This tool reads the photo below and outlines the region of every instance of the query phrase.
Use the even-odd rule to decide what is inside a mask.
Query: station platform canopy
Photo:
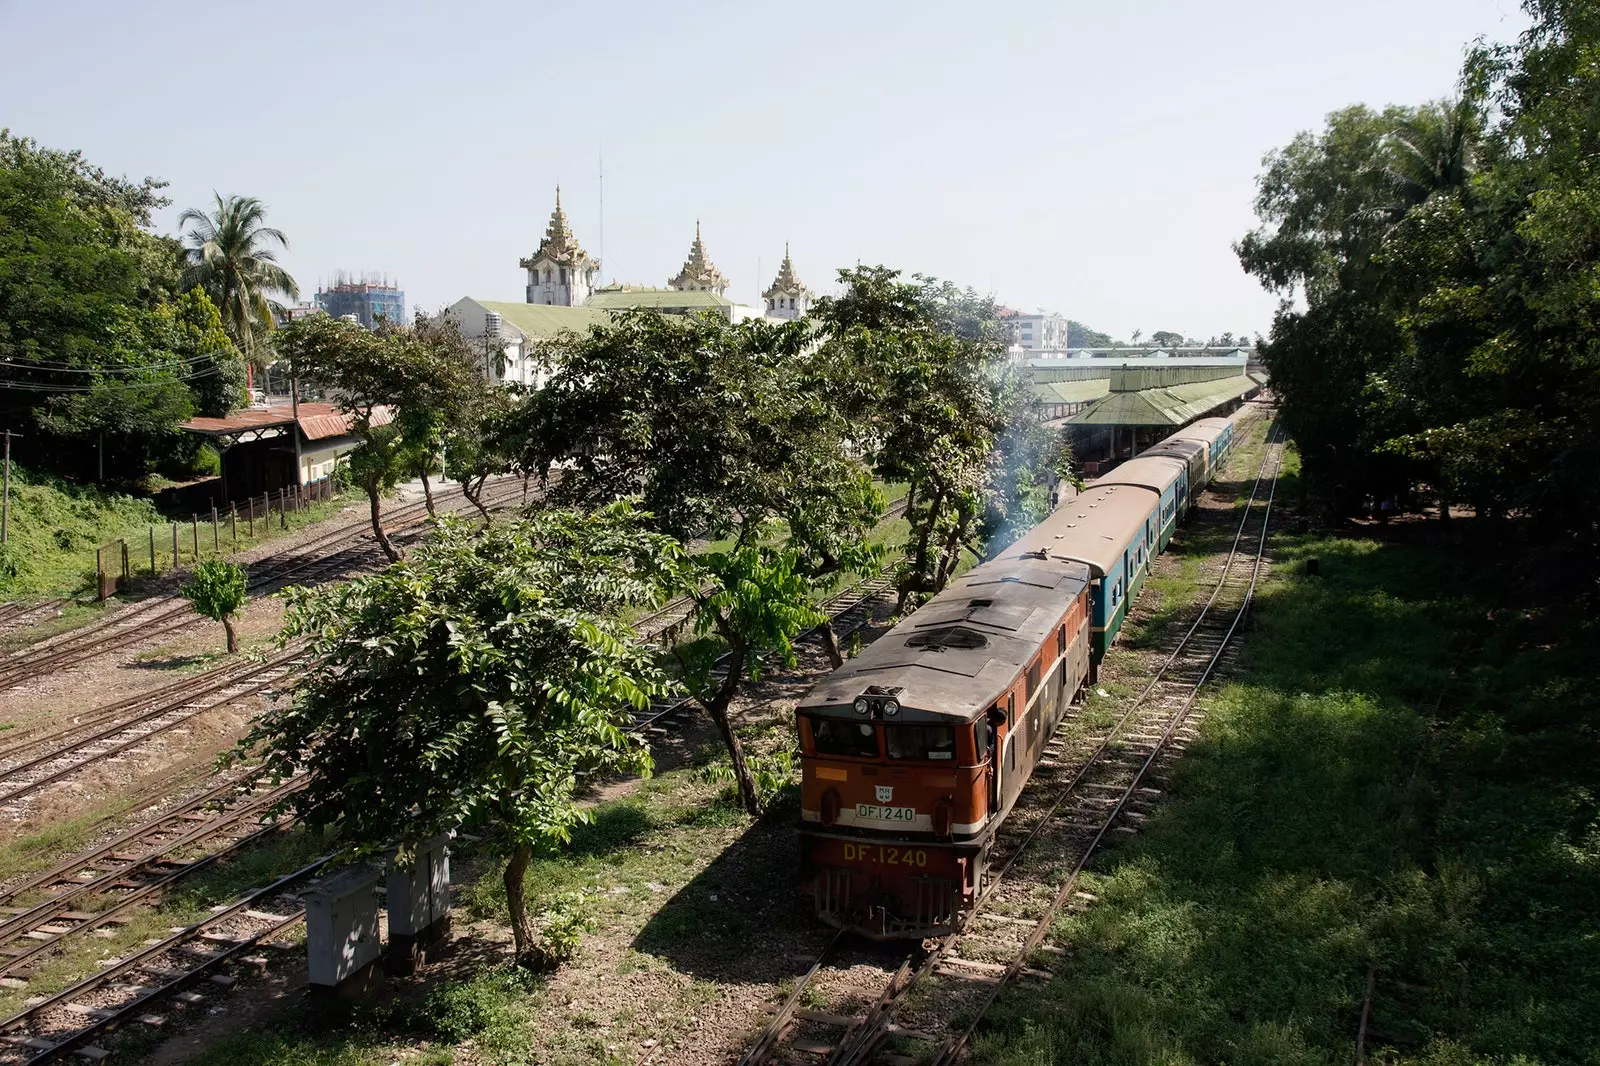
[[[1258,389],[1260,385],[1249,376],[1243,374],[1225,378],[1128,391],[1112,391],[1065,421],[1073,425],[1125,426],[1182,426]]]
[[[182,424],[180,428],[211,439],[224,448],[246,442],[287,436],[296,423],[294,405],[278,404],[272,406],[239,410],[225,417],[196,417]],[[303,402],[298,405],[299,431],[307,442],[349,435],[355,417],[343,412],[334,404],[318,402]],[[393,412],[389,407],[377,407],[372,414],[373,425],[386,425],[392,420]]]
[[[1048,404],[1075,403],[1088,403],[1108,395],[1112,384],[1108,378],[1103,377],[1084,380],[1036,382],[1028,387],[1037,402]]]

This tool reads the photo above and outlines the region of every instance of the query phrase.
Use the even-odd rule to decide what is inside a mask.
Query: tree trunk
[[[491,520],[490,514],[482,501],[482,492],[487,476],[478,478],[474,488],[472,478],[462,480],[462,492],[467,499],[480,513],[487,525]]]
[[[745,660],[744,648],[736,640],[729,640],[731,648],[727,672],[714,695],[702,704],[714,722],[726,745],[739,791],[746,810],[751,816],[759,816],[761,809],[760,800],[751,771],[745,759],[741,743],[731,724],[728,714],[728,709],[740,683]],[[729,639],[730,634],[726,625],[719,620],[719,627],[723,632],[724,639]]]
[[[927,513],[919,530],[915,529],[917,520],[908,508],[907,519],[912,522],[916,538],[916,547],[912,554],[910,571],[902,580],[898,593],[896,614],[903,614],[911,592],[924,583],[924,576],[927,572],[927,557],[930,538],[944,500],[943,489],[935,489],[929,500]]]
[[[237,639],[235,629],[232,621],[230,617],[224,616],[221,620],[226,636],[226,650],[229,655],[233,654],[237,652]]]
[[[420,473],[420,477],[424,488],[426,509],[430,517],[436,517],[435,503],[430,480],[427,470],[423,469]]]
[[[375,537],[381,549],[390,562],[400,561],[400,555],[389,539],[381,523],[381,500],[378,480],[375,476],[368,478],[365,487],[369,499],[371,523]]]
[[[511,930],[513,936],[516,963],[521,966],[533,966],[533,932],[527,916],[524,886],[524,877],[531,860],[531,844],[519,843],[515,847],[505,867],[503,880],[506,891]]]
[[[844,657],[841,650],[839,641],[831,620],[824,622],[816,628],[821,638],[823,647],[832,667],[836,670],[844,664]]]

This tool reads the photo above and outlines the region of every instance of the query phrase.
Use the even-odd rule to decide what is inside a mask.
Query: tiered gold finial
[[[561,204],[560,186],[556,185],[556,203],[543,239],[534,255],[520,263],[526,269],[535,261],[546,260],[563,265],[581,265],[590,258],[576,240]]]
[[[769,289],[762,294],[765,299],[775,299],[779,297],[796,297],[808,293],[807,289],[795,273],[790,255],[789,245],[786,241],[785,254],[779,273]]]
[[[701,234],[700,219],[696,220],[696,235],[687,259],[679,274],[668,282],[669,287],[681,291],[709,291],[722,294],[728,286],[728,281],[710,261],[706,254]]]

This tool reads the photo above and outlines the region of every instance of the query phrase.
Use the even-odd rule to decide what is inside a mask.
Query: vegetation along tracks
[[[176,632],[201,620],[179,596],[163,595],[149,598],[113,616],[27,647],[0,660],[0,687],[9,687],[115,650]],[[270,594],[291,582],[317,584],[384,561],[374,542],[367,540],[370,523],[364,519],[342,524],[306,542],[286,548],[252,569],[247,590],[254,595]],[[393,510],[385,523],[392,533],[416,529],[426,520],[426,503],[418,502]],[[485,507],[501,507],[520,495],[523,485],[521,477],[506,477],[492,484],[484,493]],[[455,505],[467,502],[459,489],[435,495]]]
[[[835,935],[781,1005],[740,1062],[744,1066],[774,1062],[879,1063],[895,1066],[924,1062],[951,1064],[964,1053],[976,1028],[1003,988],[1020,977],[1049,977],[1033,965],[1056,918],[1065,906],[1093,901],[1077,889],[1083,868],[1107,839],[1136,832],[1159,793],[1152,785],[1193,733],[1192,712],[1200,690],[1226,656],[1251,605],[1265,561],[1268,530],[1283,444],[1271,433],[1219,578],[1196,618],[1178,638],[1148,684],[1102,737],[1070,745],[1054,737],[1035,779],[1003,823],[989,858],[989,875],[960,931],[935,942],[926,942],[892,963],[881,947],[863,951],[847,937]],[[1062,771],[1071,775],[1053,794],[1047,784]],[[950,1030],[942,1019],[963,1018],[964,1026]],[[877,995],[861,970],[877,973]],[[834,1010],[810,1009],[806,1003],[828,1003]],[[918,1054],[908,1055],[896,1041],[908,1042]],[[920,989],[924,1000],[913,1007],[913,992]]]

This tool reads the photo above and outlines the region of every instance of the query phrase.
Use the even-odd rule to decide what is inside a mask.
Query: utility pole
[[[21,435],[13,433],[8,426],[4,431],[4,483],[3,496],[0,496],[0,545],[7,543],[8,535],[9,491],[9,480],[11,464],[10,459],[11,441],[12,437]]]

